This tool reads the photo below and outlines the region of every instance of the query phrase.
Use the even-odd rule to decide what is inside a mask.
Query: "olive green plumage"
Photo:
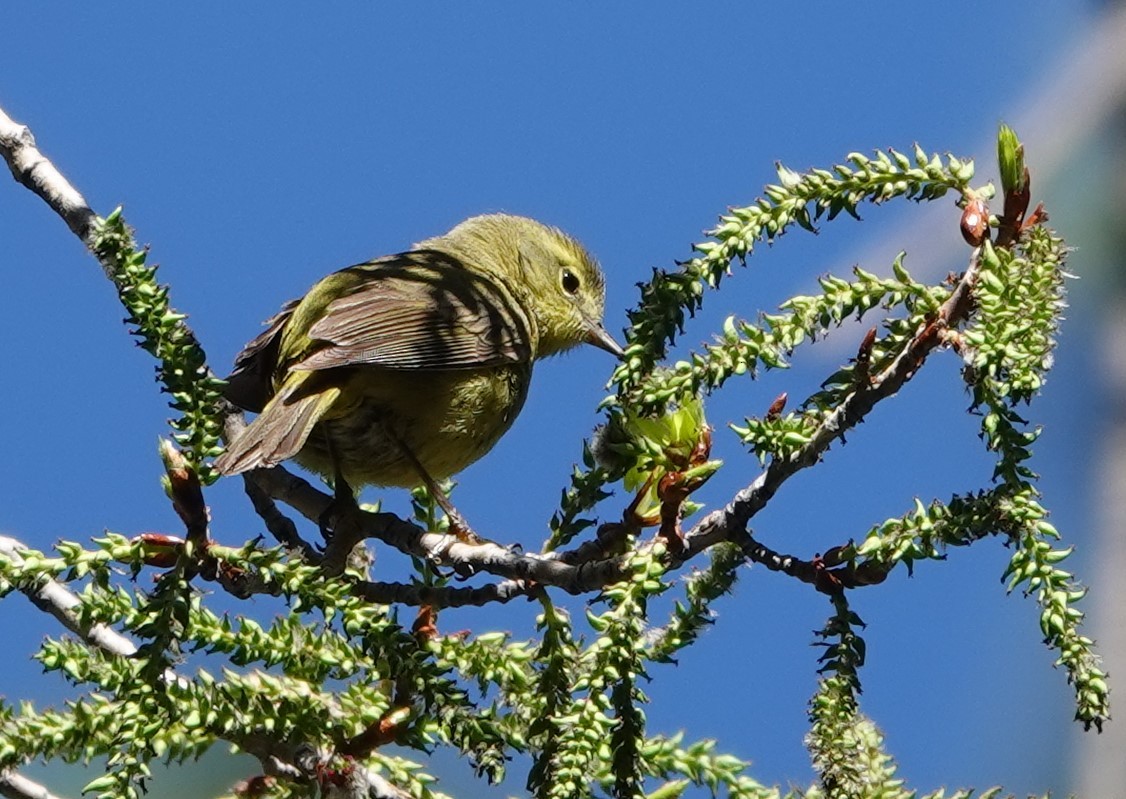
[[[323,278],[301,299],[289,303],[239,355],[226,392],[232,403],[261,414],[234,440],[215,464],[223,473],[234,474],[293,458],[313,471],[358,485],[410,486],[453,475],[486,454],[511,425],[526,398],[534,361],[586,342],[621,355],[620,348],[601,326],[605,286],[599,267],[580,244],[557,229],[523,217],[497,214],[470,218],[442,236],[421,242],[410,251],[350,267]]]

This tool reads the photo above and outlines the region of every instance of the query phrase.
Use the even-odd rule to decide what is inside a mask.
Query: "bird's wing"
[[[277,363],[280,333],[301,300],[294,300],[285,304],[279,312],[265,323],[267,329],[246,345],[236,358],[233,372],[226,378],[227,384],[223,392],[225,397],[240,408],[260,413],[274,393],[273,376]]]
[[[307,355],[290,366],[298,370],[317,370],[364,364],[393,369],[461,369],[529,362],[533,355],[528,317],[510,295],[489,279],[468,270],[449,255],[431,250],[418,250],[350,268],[351,288],[328,305],[325,313],[307,330],[311,344]]]
[[[341,394],[340,387],[321,387],[321,390],[309,391],[303,380],[295,379],[287,383],[265,406],[258,417],[239,434],[216,460],[215,465],[223,474],[232,475],[253,469],[273,466],[299,453],[316,424],[332,407]],[[306,375],[306,379],[315,379],[316,375]]]

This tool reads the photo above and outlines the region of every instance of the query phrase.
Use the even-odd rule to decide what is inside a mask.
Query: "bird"
[[[623,350],[603,326],[605,279],[597,262],[575,238],[533,219],[509,214],[489,214],[469,218],[442,235],[424,240],[407,251],[350,266],[321,279],[302,297],[286,304],[238,355],[223,392],[229,401],[259,415],[234,438],[214,465],[225,476],[273,466],[290,459],[334,482],[337,496],[353,497],[353,486],[426,486],[454,523],[465,524],[439,489],[439,482],[465,469],[490,451],[515,420],[527,397],[534,362],[587,343],[622,358]]]

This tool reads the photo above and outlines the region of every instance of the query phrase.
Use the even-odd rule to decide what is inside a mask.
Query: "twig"
[[[574,593],[598,588],[614,580],[592,584],[579,579],[579,570],[583,567],[569,564],[556,557],[522,553],[492,542],[466,543],[451,535],[430,532],[391,513],[361,511],[358,518],[359,529],[363,537],[377,539],[406,554],[418,557],[439,565],[454,565],[468,573],[485,572],[513,580],[530,581],[559,587]],[[269,495],[290,505],[311,521],[318,521],[331,504],[332,498],[282,467],[251,471],[250,478]],[[618,575],[622,574],[621,565],[602,567]]]
[[[283,778],[290,781],[317,782],[318,766],[330,760],[328,753],[317,750],[307,744],[294,744],[279,741],[264,735],[244,737],[236,742],[239,748],[258,759],[266,774]],[[410,799],[410,794],[394,785],[369,768],[353,763],[353,767],[349,773],[350,779],[347,784],[333,784],[334,792],[325,794],[349,799]]]
[[[100,623],[87,628],[79,624],[74,608],[83,601],[57,580],[42,580],[38,586],[18,586],[38,608],[57,618],[64,626],[89,644],[115,656],[132,657],[138,650],[138,646],[129,638]],[[262,738],[253,742],[229,736],[215,735],[237,744],[244,750],[258,757],[266,772],[289,778],[308,777],[294,760],[279,759],[279,754],[288,751],[282,743]],[[11,770],[0,770],[0,795],[12,799],[59,799],[43,787]],[[360,778],[372,786],[373,793],[354,795],[382,797],[397,799],[408,795],[371,770],[357,766],[357,770],[362,772]],[[21,552],[27,548],[16,539],[0,535],[0,554],[20,566],[24,561]],[[169,669],[163,674],[166,681],[186,685],[190,682],[188,678]],[[518,595],[514,588],[510,588],[511,597]],[[502,584],[496,587],[502,594],[505,590]]]
[[[795,556],[778,553],[757,540],[750,531],[738,531],[731,536],[732,542],[738,545],[748,560],[764,566],[769,570],[783,573],[808,583],[816,584],[816,567],[813,562],[804,560]]]
[[[54,617],[66,628],[88,643],[111,654],[126,657],[134,655],[138,648],[129,638],[100,623],[85,628],[79,621],[74,609],[82,602],[79,597],[59,581],[52,579],[46,579],[33,586],[21,585],[20,589],[36,607]],[[0,535],[0,553],[18,566],[25,562],[22,553],[27,548],[14,538]]]
[[[940,308],[935,318],[922,326],[911,341],[886,369],[872,377],[870,382],[859,386],[849,395],[823,420],[807,443],[788,458],[773,460],[755,481],[737,493],[725,507],[713,512],[696,524],[686,536],[688,557],[721,540],[729,540],[735,531],[744,531],[751,518],[764,507],[786,480],[795,473],[817,462],[834,441],[865,418],[878,402],[897,393],[914,375],[931,352],[944,343],[943,333],[965,320],[972,306],[972,292],[980,267],[980,248],[974,252],[969,266],[946,301]]]
[[[262,519],[267,528],[277,541],[290,549],[300,552],[305,561],[316,564],[322,559],[313,546],[301,537],[294,522],[282,513],[270,496],[252,479],[248,475],[244,475],[244,489],[251,502],[254,509]]]
[[[921,329],[899,356],[867,385],[861,385],[825,418],[807,444],[788,458],[772,461],[756,480],[736,494],[725,507],[706,516],[685,535],[685,547],[673,559],[681,564],[706,548],[746,530],[747,524],[792,474],[816,462],[836,439],[864,418],[879,401],[897,392],[917,371],[931,351],[943,343],[943,332],[960,322],[969,312],[979,261],[976,249],[970,266],[936,317]],[[491,542],[472,544],[450,540],[449,536],[429,532],[390,513],[361,513],[359,535],[376,538],[406,553],[471,572],[487,572],[512,580],[556,586],[574,594],[598,589],[623,577],[623,556],[586,560],[581,558],[596,549],[590,547],[545,555],[523,554]],[[82,198],[35,147],[30,131],[0,112],[0,147],[16,178],[42,198],[87,242],[94,215]],[[310,520],[318,521],[331,504],[331,497],[280,467],[252,472],[249,479],[268,496],[285,502]],[[230,406],[223,410],[229,437],[243,422]],[[328,552],[327,564],[342,562],[339,552]],[[341,540],[336,547],[343,552],[352,541]]]
[[[67,181],[50,161],[38,150],[33,136],[28,127],[15,122],[0,108],[0,152],[8,164],[14,178],[44,200],[66,223],[71,230],[89,247],[91,243],[96,214],[92,211],[81,194]]]
[[[353,593],[368,601],[379,604],[396,603],[413,606],[430,606],[436,609],[467,606],[479,606],[494,602],[504,603],[521,596],[527,596],[532,589],[527,583],[517,580],[508,580],[478,587],[429,586],[414,584],[360,581],[353,587]]]
[[[750,531],[737,531],[732,537],[732,542],[738,545],[746,558],[751,561],[762,565],[769,570],[783,573],[813,586],[819,591],[828,595],[835,595],[846,589],[856,588],[880,583],[886,578],[887,568],[874,563],[854,564],[840,563],[839,553],[844,547],[835,547],[811,560],[802,559],[795,556],[778,553],[757,540]]]
[[[61,799],[56,795],[50,792],[46,787],[27,778],[12,770],[0,770],[0,795],[9,799]]]

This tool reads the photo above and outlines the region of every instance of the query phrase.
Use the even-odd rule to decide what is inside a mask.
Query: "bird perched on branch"
[[[338,495],[350,485],[410,486],[425,484],[440,502],[445,498],[434,482],[457,473],[487,453],[511,425],[526,399],[534,361],[587,342],[621,357],[622,349],[602,326],[604,278],[596,262],[577,241],[557,229],[528,218],[499,214],[469,218],[444,235],[423,241],[409,251],[349,267],[323,278],[302,298],[288,303],[238,356],[225,393],[234,404],[260,415],[236,437],[215,464],[226,475],[293,460],[335,481]]]

